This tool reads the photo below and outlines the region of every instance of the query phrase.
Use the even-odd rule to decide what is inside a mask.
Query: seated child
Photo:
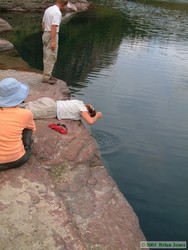
[[[10,168],[14,168],[19,167],[25,163],[30,157],[32,145],[32,134],[36,129],[35,125],[31,111],[20,108],[17,106],[25,100],[28,95],[29,91],[29,87],[26,83],[22,83],[13,78],[6,78],[0,81],[0,170],[6,170]]]

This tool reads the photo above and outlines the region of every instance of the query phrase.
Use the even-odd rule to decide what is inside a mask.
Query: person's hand
[[[97,112],[96,115],[98,119],[101,119],[103,115],[102,116],[102,112]]]

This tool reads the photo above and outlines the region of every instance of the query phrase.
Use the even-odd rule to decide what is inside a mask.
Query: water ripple
[[[121,143],[120,138],[108,132],[100,130],[93,130],[92,133],[93,136],[97,142],[100,149],[101,154],[109,154],[113,152],[117,151]]]

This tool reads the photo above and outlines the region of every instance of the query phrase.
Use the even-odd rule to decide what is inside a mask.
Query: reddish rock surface
[[[68,127],[68,134],[63,135],[47,127],[51,123],[58,123],[56,119],[36,120],[37,131],[34,137],[34,146],[33,153],[29,161],[23,166],[17,169],[8,170],[0,173],[0,249],[5,250],[75,250],[89,249],[104,250],[125,249],[129,250],[140,249],[140,241],[146,240],[139,226],[138,219],[133,210],[103,166],[96,142],[86,127],[79,121],[66,120],[62,122]],[[65,82],[58,80],[57,84],[52,86],[41,82],[41,74],[37,73],[8,70],[0,70],[0,79],[7,77],[13,77],[30,85],[30,94],[27,100],[33,100],[43,96],[48,96],[56,99],[69,99],[70,93]]]

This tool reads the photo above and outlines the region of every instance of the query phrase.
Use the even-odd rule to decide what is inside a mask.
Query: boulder
[[[2,52],[10,50],[14,48],[13,44],[8,41],[4,39],[1,39],[0,37],[0,52]]]
[[[0,19],[0,32],[8,31],[12,30],[12,28],[9,23],[1,18]]]
[[[0,212],[1,210],[0,223],[1,227],[0,232],[1,249],[6,250],[39,250],[43,249],[48,250],[62,250],[66,249],[75,250],[83,250],[90,249],[103,250],[107,249],[110,250],[119,249],[136,250],[140,249],[140,241],[144,241],[145,238],[140,228],[138,219],[132,208],[119,190],[116,184],[109,175],[102,162],[100,153],[97,144],[89,130],[81,121],[63,120],[62,122],[68,127],[68,133],[65,135],[52,130],[47,126],[51,123],[57,123],[59,120],[55,119],[36,120],[36,124],[37,130],[34,136],[34,148],[31,157],[28,162],[19,168],[0,172]],[[30,92],[28,101],[36,99],[43,96],[48,96],[57,100],[70,98],[70,92],[65,82],[59,79],[56,85],[49,85],[41,82],[42,75],[38,73],[10,70],[0,70],[0,79],[8,77],[13,77],[30,85]]]
[[[4,39],[0,38],[0,52],[8,51],[13,49],[14,48],[13,44],[8,41]],[[0,33],[7,31],[13,30],[12,29],[9,23],[6,21],[0,18]]]

